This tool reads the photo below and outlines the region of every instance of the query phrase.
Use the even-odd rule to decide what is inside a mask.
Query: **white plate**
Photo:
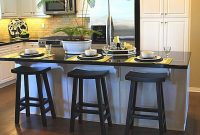
[[[140,56],[137,56],[136,59],[144,61],[150,61],[155,60],[159,60],[163,57],[159,56],[156,56],[152,58],[144,58]]]

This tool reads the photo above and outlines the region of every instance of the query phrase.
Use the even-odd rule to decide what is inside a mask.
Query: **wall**
[[[199,6],[200,4],[200,0],[192,0],[191,3],[191,26],[190,45],[190,49],[192,53],[191,62],[191,76],[190,87],[198,87],[200,88],[200,56],[200,10]]]
[[[30,18],[22,19],[27,23],[28,27],[28,29],[31,38],[38,38],[46,36],[57,35],[63,35],[63,33],[61,33],[53,34],[52,32],[55,28],[60,27],[65,25],[69,25],[72,26],[77,24],[80,25],[82,24],[82,20],[81,18],[77,18],[74,16],[68,16],[62,15],[64,16],[53,16],[49,18]],[[0,19],[0,40],[11,38],[9,36],[8,28],[8,25],[11,20],[12,19]],[[86,20],[86,25],[88,24],[88,20]],[[42,28],[42,24],[44,24],[44,28]]]

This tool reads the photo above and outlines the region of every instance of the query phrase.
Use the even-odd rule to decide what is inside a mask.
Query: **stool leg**
[[[70,127],[70,132],[73,132],[74,131],[75,121],[76,115],[75,117],[76,109],[76,105],[77,91],[78,78],[74,78],[73,81],[73,86],[72,97],[71,112]]]
[[[158,110],[159,124],[159,129],[160,135],[162,135],[164,130],[163,123],[163,115],[162,117],[163,110],[161,109],[163,109],[162,105],[162,101],[161,96],[162,95],[161,92],[161,87],[160,83],[162,82],[156,82],[156,86],[157,96],[157,100]]]
[[[43,97],[42,88],[41,79],[39,74],[37,74],[36,77],[37,84],[38,90],[39,101],[41,113],[42,121],[43,126],[47,127],[45,126],[47,126],[46,117],[44,104]]]
[[[30,113],[29,100],[29,88],[28,75],[26,74],[24,74],[24,80],[25,94],[25,98],[26,112],[26,116],[29,117],[30,117]]]
[[[112,126],[112,123],[110,110],[108,98],[107,94],[107,90],[105,78],[101,78],[102,89],[103,93],[104,100],[106,108],[106,115],[110,115],[109,116],[107,120],[108,120],[108,125],[111,126]]]
[[[79,79],[79,110],[80,110],[84,109],[82,108],[83,102],[83,79]],[[83,116],[81,112],[79,115],[79,123],[82,123],[82,118]]]
[[[166,122],[165,109],[164,99],[163,88],[163,84],[161,82],[161,94],[162,104],[163,110],[163,114],[164,128],[165,133],[167,130],[166,126]]]
[[[20,98],[21,84],[21,75],[19,74],[17,74],[16,87],[16,95],[15,110],[15,124],[19,124],[20,110]]]
[[[133,97],[135,97],[134,94],[135,82],[133,81],[131,81],[130,91],[129,94],[129,98],[128,107],[126,120],[125,135],[129,135],[129,131],[131,123],[132,116],[132,112],[134,112],[133,107]]]
[[[53,102],[51,93],[48,79],[47,74],[48,73],[43,73],[45,74],[42,74],[44,82],[45,88],[46,88],[46,92],[48,97],[49,105],[51,112],[52,118],[56,118],[56,115],[54,107],[54,103]]]
[[[136,101],[137,91],[137,82],[135,82],[134,92],[133,97],[133,111],[135,111],[131,113],[134,114],[135,114]],[[134,125],[134,118],[130,119],[132,120],[131,123],[130,127],[131,125],[131,129]]]
[[[106,135],[106,129],[104,121],[105,121],[104,117],[103,108],[102,97],[101,88],[101,84],[100,79],[96,79],[96,83],[97,97],[98,102],[99,114],[100,119],[101,131],[101,135]]]

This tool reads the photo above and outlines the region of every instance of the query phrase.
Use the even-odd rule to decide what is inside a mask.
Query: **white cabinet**
[[[90,13],[90,9],[91,9],[89,5],[87,4],[87,0],[77,0],[76,2],[77,16],[78,17],[83,17],[81,16],[88,17],[89,17]]]
[[[0,61],[0,88],[10,84],[10,83],[14,83],[12,82],[14,81],[16,77],[15,74],[11,73],[11,68],[12,70],[15,66],[15,62],[7,61]],[[18,52],[22,50],[23,48],[22,44],[24,43],[17,43],[19,44],[14,44],[3,46],[0,47],[0,56],[5,55],[12,53]]]
[[[3,18],[11,18],[22,17],[20,18],[27,17],[46,17],[49,15],[45,15],[43,10],[44,10],[43,6],[39,8],[38,9],[37,5],[40,0],[0,0],[1,4],[0,2],[1,16]]]
[[[37,5],[40,0],[21,0],[20,3],[21,1],[20,5],[21,9],[20,14],[21,12],[21,17],[45,17],[46,15],[45,16],[43,9],[44,11],[43,7],[38,8],[38,7]]]
[[[146,50],[161,51],[163,50],[163,46],[170,46],[172,47],[172,51],[189,51],[189,25],[188,27],[189,19],[189,5],[190,0],[141,0],[141,20],[140,18],[141,26],[140,24],[141,39],[140,37],[141,42],[140,47],[141,45],[141,50]]]
[[[18,4],[17,0],[0,0],[1,4],[0,2],[1,10],[2,19],[4,17],[9,17],[7,18],[11,17],[15,17],[18,16]]]
[[[155,50],[153,51],[161,50],[161,48],[160,48],[163,43],[163,23],[162,19],[151,19],[147,18],[149,19],[141,19],[141,21],[139,22],[141,22],[140,26],[141,26],[140,30],[141,34],[141,50]]]
[[[189,1],[191,0],[141,0],[141,17],[177,17],[188,17],[189,13]]]
[[[163,20],[164,19],[156,19],[144,18],[146,19],[141,19],[141,50],[151,50],[156,51],[160,50],[161,51],[163,50],[163,46],[171,46],[172,49],[170,50],[175,51],[189,51],[189,46],[188,48],[189,41],[188,36],[189,38],[189,34],[188,19],[186,18],[167,18]]]

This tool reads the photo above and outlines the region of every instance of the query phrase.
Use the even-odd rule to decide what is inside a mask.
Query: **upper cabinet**
[[[17,0],[0,0],[1,4],[0,2],[1,8],[1,14],[2,18],[5,17],[9,17],[7,18],[11,17],[15,17],[18,16],[19,12],[18,14],[18,4]]]
[[[189,0],[141,0],[141,17],[188,17],[189,13]]]
[[[45,15],[43,10],[45,9],[42,7],[38,8],[37,5],[40,0],[0,0],[1,4],[0,2],[1,10],[1,14],[2,18],[6,18],[23,17],[21,18],[26,17],[45,17],[48,15]]]
[[[44,13],[44,9],[45,8],[41,7],[39,9],[37,5],[40,0],[21,0],[20,6],[21,8],[20,14],[21,12],[21,17],[45,17],[46,15]]]
[[[83,17],[81,16],[85,17],[89,17],[90,16],[90,12],[91,8],[90,7],[87,3],[87,0],[77,0],[76,3],[77,17]]]

